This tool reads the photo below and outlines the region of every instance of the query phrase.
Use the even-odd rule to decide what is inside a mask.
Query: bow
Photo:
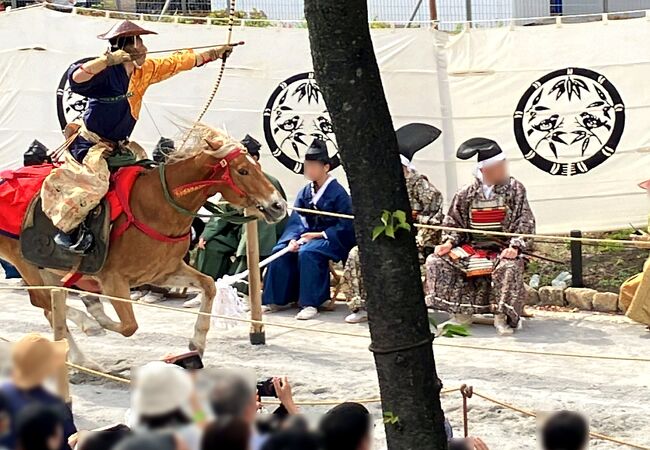
[[[227,58],[222,59],[220,69],[212,91],[206,103],[198,117],[194,123],[191,130],[187,133],[185,138],[179,148],[179,150],[183,149],[192,132],[198,123],[200,123],[206,113],[211,105],[219,89],[225,70]],[[231,45],[236,8],[236,0],[230,0],[228,24],[228,32],[226,45]]]

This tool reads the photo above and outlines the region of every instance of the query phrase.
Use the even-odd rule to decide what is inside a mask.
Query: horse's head
[[[197,153],[196,164],[212,167],[210,179],[205,181],[212,184],[208,192],[212,195],[219,192],[226,201],[235,206],[245,208],[258,217],[271,223],[281,221],[287,214],[287,204],[281,195],[264,175],[258,162],[248,154],[242,144],[220,131],[200,124],[195,132],[198,136],[193,139],[194,151],[201,150]]]

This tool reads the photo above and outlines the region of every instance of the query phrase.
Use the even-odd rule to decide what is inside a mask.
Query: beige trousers
[[[102,139],[98,135],[87,130],[83,125],[75,124],[73,132],[77,133],[87,140],[95,144],[88,152],[82,163],[77,162],[70,152],[66,150],[64,164],[53,170],[44,182],[41,191],[41,200],[44,213],[51,219],[54,225],[62,231],[68,233],[78,227],[85,219],[88,214],[99,204],[108,191],[110,179],[110,172],[106,159],[113,151],[113,146]],[[133,152],[138,160],[148,157],[142,148],[137,143],[129,143],[126,147]]]

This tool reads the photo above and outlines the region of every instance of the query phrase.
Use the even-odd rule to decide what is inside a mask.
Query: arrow
[[[211,48],[228,45],[234,47],[243,45],[246,43],[243,41],[239,41],[239,42],[227,44],[226,43],[222,44],[216,44],[200,46],[197,46],[178,48],[162,50],[148,51],[147,54],[151,54],[166,53],[172,52],[189,49],[198,49]]]

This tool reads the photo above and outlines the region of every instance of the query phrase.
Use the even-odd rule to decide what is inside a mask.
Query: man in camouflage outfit
[[[506,239],[487,235],[458,232],[445,232],[435,252],[427,258],[425,290],[427,304],[435,309],[451,312],[459,322],[471,323],[471,314],[495,313],[495,326],[500,335],[511,334],[520,326],[525,296],[524,277],[525,262],[522,252],[527,249],[528,242],[520,237]],[[535,219],[528,203],[524,186],[517,180],[509,176],[504,154],[496,142],[482,138],[474,138],[462,144],[457,153],[458,158],[465,159],[478,155],[477,177],[473,183],[463,188],[455,195],[448,213],[442,225],[448,227],[529,234],[535,233]]]
[[[417,151],[433,142],[440,135],[440,131],[434,127],[422,124],[409,124],[397,130],[398,145],[403,169],[414,223],[432,225],[440,225],[444,216],[442,209],[442,196],[439,190],[428,181],[427,177],[416,171],[412,163],[412,159]],[[368,319],[365,306],[366,296],[362,283],[359,254],[359,246],[352,248],[344,269],[344,282],[347,287],[345,291],[347,300],[351,313],[345,320],[349,323],[359,323]],[[432,252],[439,241],[440,232],[436,230],[417,228],[416,240],[421,262]]]

